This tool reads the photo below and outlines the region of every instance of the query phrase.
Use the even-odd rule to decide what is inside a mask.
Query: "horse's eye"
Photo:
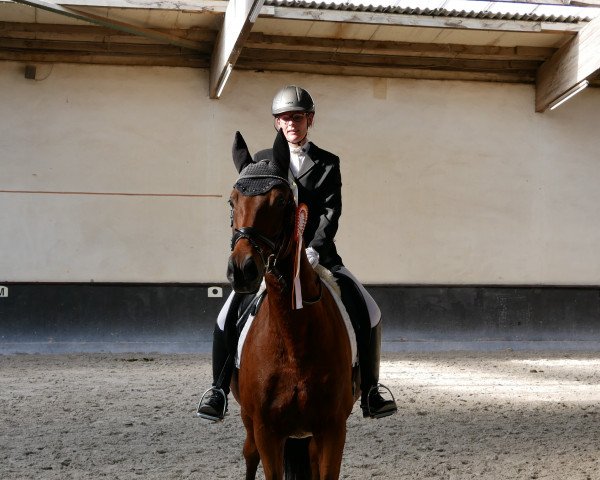
[[[283,196],[284,195],[278,195],[276,199],[275,200],[275,206],[279,208],[283,208],[285,205],[285,200]]]

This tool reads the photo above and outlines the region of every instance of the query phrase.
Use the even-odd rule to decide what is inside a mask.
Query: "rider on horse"
[[[341,195],[341,177],[338,157],[318,147],[307,139],[309,127],[313,124],[315,106],[310,94],[298,86],[286,86],[277,93],[272,104],[275,128],[283,131],[290,148],[290,165],[289,180],[298,203],[306,204],[309,210],[308,221],[303,236],[308,258],[313,267],[320,264],[331,271],[336,278],[341,289],[343,302],[348,311],[356,334],[361,378],[361,407],[364,417],[378,418],[393,414],[398,410],[394,400],[386,400],[381,394],[378,384],[381,336],[381,313],[373,298],[343,264],[337,252],[334,240],[342,210]],[[236,339],[230,338],[236,335],[236,328],[240,307],[249,295],[232,292],[219,314],[214,332],[213,345],[213,385],[198,407],[198,415],[209,420],[222,420],[226,411],[227,396],[234,363]],[[257,152],[253,161],[272,158],[272,149]]]

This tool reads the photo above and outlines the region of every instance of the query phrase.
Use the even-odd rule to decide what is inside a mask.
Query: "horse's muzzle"
[[[237,262],[233,254],[229,259],[227,273],[227,277],[234,290],[238,293],[255,293],[259,289],[264,273],[264,267],[258,265],[252,255],[248,254],[240,261],[241,265]]]

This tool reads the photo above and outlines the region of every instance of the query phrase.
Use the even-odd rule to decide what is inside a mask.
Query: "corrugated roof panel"
[[[418,7],[415,1],[397,0],[393,3],[384,1],[373,3],[368,5],[337,1],[323,2],[300,0],[264,0],[267,6],[324,10],[331,10],[411,15],[469,18],[500,20],[513,20],[558,23],[575,23],[583,21],[588,21],[600,15],[600,9],[596,8],[555,5],[523,4],[508,2],[489,2],[469,0],[450,0],[445,2],[421,0]],[[432,7],[423,7],[423,3]]]

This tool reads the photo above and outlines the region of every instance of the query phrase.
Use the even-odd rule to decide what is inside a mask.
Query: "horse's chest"
[[[291,373],[287,375],[274,377],[270,383],[271,388],[265,393],[265,405],[269,407],[274,413],[279,413],[283,416],[296,415],[300,418],[309,412],[314,410],[319,400],[319,391],[323,391],[313,379],[308,379],[302,375],[297,375]]]
[[[307,420],[313,416],[309,413],[314,410],[314,402],[315,396],[311,391],[310,387],[301,382],[297,384],[291,384],[285,381],[269,392],[265,392],[263,407],[265,413],[272,418],[276,420],[278,424],[283,425],[291,432],[298,434],[312,430],[312,425]]]

